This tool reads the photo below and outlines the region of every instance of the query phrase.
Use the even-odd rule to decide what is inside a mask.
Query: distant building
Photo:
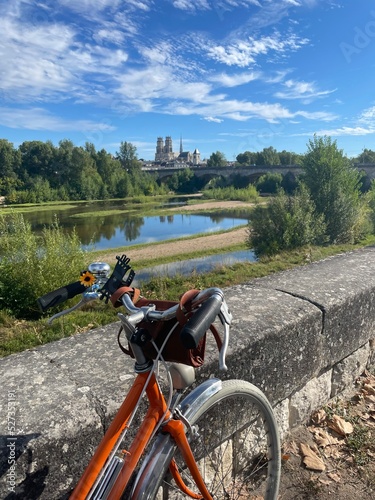
[[[178,163],[198,165],[201,163],[199,150],[195,149],[193,153],[189,151],[183,151],[182,138],[180,140],[180,150],[178,154],[173,152],[172,140],[171,136],[166,136],[165,143],[162,137],[158,137],[157,141],[155,157],[155,163],[171,163],[178,162]]]
[[[162,137],[158,137],[157,140],[156,152],[155,157],[155,162],[167,162],[171,161],[175,159],[175,154],[173,153],[172,140],[171,136],[167,136],[165,140],[165,145]]]

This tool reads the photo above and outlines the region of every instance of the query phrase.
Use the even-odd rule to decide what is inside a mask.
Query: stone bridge
[[[296,177],[302,173],[302,169],[300,165],[262,165],[258,166],[254,165],[255,166],[233,167],[235,166],[219,167],[195,166],[189,167],[197,177],[205,177],[208,179],[219,176],[225,177],[240,176],[248,178],[250,182],[257,180],[262,175],[268,173],[274,173],[281,174],[284,176],[289,173],[293,174]],[[185,167],[153,167],[151,168],[144,168],[143,170],[156,175],[161,179],[171,177],[174,173],[179,172]],[[375,179],[375,164],[371,163],[372,164],[355,164],[355,167],[360,171],[364,171],[370,180]]]

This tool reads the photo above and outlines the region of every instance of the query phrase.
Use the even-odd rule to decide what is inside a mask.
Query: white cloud
[[[227,87],[234,87],[249,83],[250,82],[260,78],[262,74],[259,72],[243,72],[245,73],[234,74],[228,75],[230,74],[224,73],[218,74],[208,78],[209,80],[222,86]]]
[[[97,33],[94,33],[93,38],[97,43],[109,42],[115,44],[119,45],[123,43],[125,39],[125,33],[116,29],[105,28],[97,30]]]
[[[221,45],[211,43],[207,50],[207,56],[218,62],[231,66],[247,67],[255,64],[258,56],[265,55],[272,51],[282,55],[287,52],[296,50],[309,42],[304,38],[300,38],[295,35],[291,35],[287,38],[284,38],[277,32],[270,36],[263,36],[258,39],[250,36],[247,41],[239,40]]]
[[[0,31],[2,35],[2,45],[0,49],[0,69],[2,76],[0,83],[0,88],[4,91],[11,91],[15,99],[27,99],[31,97],[38,97],[43,93],[48,94],[56,92],[72,90],[76,87],[77,81],[74,73],[75,65],[63,64],[63,60],[69,58],[71,47],[74,42],[74,32],[66,26],[54,24],[43,27],[26,27],[9,19],[4,18],[0,20]]]
[[[375,133],[375,129],[367,129],[360,127],[348,127],[344,126],[339,128],[329,129],[324,129],[313,132],[320,136],[363,136]],[[292,135],[299,136],[310,136],[312,135],[311,131],[306,133],[294,134]]]
[[[199,10],[208,10],[210,9],[210,5],[208,1],[209,0],[175,0],[172,2],[174,7],[178,9],[190,11]]]
[[[138,49],[140,54],[149,62],[155,64],[164,64],[171,61],[172,55],[172,48],[170,43],[164,41],[151,47],[141,46]]]
[[[141,1],[139,0],[127,0],[126,3],[128,7],[133,7],[134,9],[148,12],[150,10],[152,3],[152,1],[148,0]]]
[[[297,81],[290,79],[283,83],[283,86],[287,89],[285,90],[276,92],[275,97],[282,99],[298,99],[311,100],[317,98],[324,97],[336,91],[338,89],[331,90],[321,91],[317,89],[315,82],[311,82]]]
[[[74,0],[57,0],[57,4],[67,7],[72,10],[85,11],[91,11],[95,10],[100,11],[112,5],[115,5],[119,3],[119,0],[80,0],[78,3]]]
[[[60,100],[80,96],[82,99],[85,92],[88,96],[97,89],[101,88],[102,82],[96,80],[93,75],[101,75],[101,80],[106,79],[110,84],[114,74],[121,72],[123,65],[128,59],[128,54],[122,49],[110,49],[91,40],[91,44],[81,41],[76,31],[70,26],[59,23],[36,25],[26,24],[18,20],[9,18],[0,18],[0,30],[2,34],[2,44],[0,48],[0,69],[2,76],[0,87],[4,94],[11,95],[14,101],[25,102],[37,99],[39,101]]]
[[[293,112],[277,103],[273,104],[255,102],[230,99],[221,99],[212,99],[207,103],[203,102],[194,104],[173,103],[169,104],[165,110],[171,114],[180,115],[191,115],[196,114],[202,116],[212,116],[222,119],[229,119],[237,121],[247,121],[251,119],[257,119],[264,120],[270,123],[277,123],[281,120],[297,118],[299,116],[309,120],[330,121],[335,120],[336,116],[330,113],[324,112],[308,112],[301,110]]]
[[[42,108],[35,108],[23,109],[7,107],[0,107],[0,125],[7,127],[33,130],[66,131],[88,131],[92,132],[97,131],[110,131],[115,129],[115,127],[105,122],[96,122],[88,120],[71,120],[63,119],[50,113]]]
[[[316,132],[317,135],[324,136],[324,135],[331,136],[365,136],[375,134],[375,105],[366,109],[361,113],[354,126],[346,126],[338,127],[330,129],[322,129]],[[311,133],[302,133],[300,134],[294,134],[297,135],[311,135]]]
[[[222,123],[223,121],[223,119],[215,118],[217,117],[208,116],[203,118],[205,119],[204,120],[208,121],[209,122],[218,123]]]
[[[91,103],[118,113],[130,111],[143,113],[154,112],[175,115],[196,115],[207,121],[219,123],[226,119],[241,121],[256,119],[274,123],[284,119],[290,120],[299,117],[309,120],[329,121],[334,119],[333,114],[316,111],[292,110],[278,103],[253,102],[245,98],[235,98],[229,89],[261,79],[266,82],[278,83],[289,72],[283,69],[270,79],[262,71],[238,70],[213,74],[212,63],[205,58],[207,53],[216,62],[242,68],[259,63],[259,57],[271,54],[283,55],[300,48],[309,42],[290,33],[287,37],[275,31],[272,35],[227,41],[217,45],[201,35],[169,40],[164,33],[157,40],[147,35],[129,41],[129,36],[137,33],[137,23],[130,23],[130,28],[125,28],[128,12],[120,9],[126,3],[119,0],[85,0],[81,2],[70,0],[58,0],[57,5],[73,10],[91,21],[66,24],[60,21],[38,23],[36,17],[31,24],[23,14],[24,2],[16,1],[0,18],[2,41],[0,49],[1,92],[15,102],[33,102],[34,108],[18,113],[20,128],[33,128],[32,117],[36,118],[35,129],[65,130],[67,125],[76,130],[75,125],[69,121],[63,122],[53,115],[43,112],[41,103],[56,102],[70,99],[76,103]],[[319,91],[310,83],[287,80],[284,85],[284,99],[322,96],[332,91]],[[180,8],[215,8],[219,5],[229,7],[256,5],[257,1],[231,0],[219,2],[176,0]],[[150,8],[153,2],[132,0],[125,5],[141,13]],[[80,120],[77,128],[81,130],[98,126],[95,122]],[[226,87],[227,93],[217,93],[218,87]],[[91,22],[96,16],[98,20],[95,31]],[[2,119],[10,126],[9,113]]]
[[[375,106],[371,106],[373,107],[368,108],[362,112],[359,118],[359,123],[370,124],[374,125],[375,127]]]
[[[260,2],[257,0],[171,0],[174,7],[181,10],[194,12],[201,10],[229,10],[240,7],[260,6]]]

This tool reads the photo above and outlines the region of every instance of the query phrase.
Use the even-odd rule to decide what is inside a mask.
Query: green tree
[[[134,195],[134,187],[130,177],[127,172],[123,172],[121,176],[118,180],[116,184],[116,196],[122,198],[124,198],[129,197]]]
[[[236,158],[237,162],[242,166],[243,165],[249,166],[251,165],[255,165],[257,160],[257,153],[252,152],[248,151],[243,152],[245,153],[240,153]]]
[[[126,142],[121,142],[119,151],[116,153],[117,157],[120,162],[122,166],[126,171],[131,172],[141,169],[141,164],[138,160],[137,155],[137,149],[132,143],[124,141]]]
[[[281,166],[282,165],[296,165],[300,164],[302,157],[303,156],[292,152],[289,152],[285,150],[282,151],[278,153],[278,154]]]
[[[119,189],[119,184],[120,180],[127,174],[122,168],[119,160],[115,158],[110,154],[103,149],[97,153],[96,158],[96,167],[99,174],[103,182],[103,186],[102,188],[104,196],[102,196],[103,198],[108,197],[115,197],[120,196]]]
[[[0,195],[8,196],[23,186],[23,184],[19,177],[21,162],[21,154],[19,149],[15,149],[12,143],[4,139],[0,139]]]
[[[375,163],[375,151],[374,151],[364,148],[360,155],[354,160],[356,164],[357,163],[361,163],[363,164],[370,163]]]
[[[21,153],[22,165],[22,169],[26,172],[26,177],[40,176],[48,179],[52,174],[54,170],[55,157],[56,151],[51,141],[44,142],[40,141],[25,141],[20,145],[19,149]]]
[[[279,165],[280,163],[280,159],[276,149],[271,146],[272,147],[265,148],[260,152],[257,153],[257,159],[256,164],[259,165]]]
[[[97,196],[98,192],[94,185],[94,181],[99,184],[98,190],[102,182],[100,176],[98,176],[95,161],[87,147],[85,148],[75,146],[71,140],[61,140],[59,144],[55,159],[53,175],[51,179],[51,185],[58,187],[64,186],[70,199],[91,199]]]
[[[281,174],[275,173],[266,173],[259,178],[255,184],[257,189],[261,193],[276,193],[281,186],[283,178]]]
[[[294,192],[298,185],[298,183],[295,176],[292,172],[288,171],[283,177],[281,184],[281,187],[286,193],[291,194]]]
[[[41,177],[41,176],[37,176],[32,179],[30,185],[30,189],[28,190],[30,198],[29,197],[29,202],[36,203],[40,203],[57,199],[57,192],[54,192],[51,188],[48,180]]]
[[[0,139],[0,178],[6,178],[4,177],[12,178],[16,179],[21,163],[21,154],[19,150],[14,148],[12,143],[5,139]]]
[[[332,141],[330,137],[320,137],[316,136],[308,142],[308,150],[302,161],[303,174],[302,179],[306,184],[316,207],[317,213],[323,216],[325,220],[327,235],[330,243],[351,242],[355,241],[362,235],[363,207],[361,202],[359,184],[360,174],[351,164],[348,158],[344,156],[343,151],[338,149],[336,141]]]
[[[91,188],[93,185],[91,181],[86,177],[85,172],[90,173],[91,176],[96,170],[94,166],[94,162],[89,153],[81,147],[74,147],[72,151],[71,162],[69,166],[69,188],[70,188],[72,197],[76,199],[92,199],[93,195]],[[90,189],[86,190],[87,184],[90,184]]]
[[[70,192],[69,185],[69,180],[71,175],[74,171],[74,167],[72,163],[72,159],[74,147],[75,147],[72,141],[65,139],[60,141],[57,149],[56,154],[54,168],[54,177],[49,180],[53,186],[59,186],[63,185],[67,187],[68,194]]]
[[[284,250],[289,250],[311,244],[319,244],[325,242],[325,227],[323,215],[316,215],[315,207],[307,189],[304,185],[300,185],[294,196],[287,196],[283,190],[279,191],[276,196],[272,198],[267,206],[258,205],[253,210],[250,217],[247,245],[253,249],[258,258],[263,255],[272,255]]]
[[[194,189],[192,185],[192,181],[194,174],[192,170],[188,168],[184,168],[177,172],[174,172],[172,176],[166,180],[166,184],[169,189],[176,192],[185,193],[190,192]]]
[[[365,195],[369,210],[369,219],[372,227],[371,228],[372,233],[375,233],[375,182],[373,181],[372,180],[371,186],[369,190]]]
[[[89,200],[99,199],[99,194],[103,192],[103,183],[102,179],[94,165],[86,165],[82,171],[82,175],[80,193],[82,199]]]
[[[97,156],[95,145],[94,144],[87,141],[84,148],[91,156],[95,161]]]
[[[210,158],[207,161],[207,166],[210,167],[224,167],[227,165],[227,161],[225,156],[224,153],[223,153],[219,151],[215,151],[217,152],[211,154]]]

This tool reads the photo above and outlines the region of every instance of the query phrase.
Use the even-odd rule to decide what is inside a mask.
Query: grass
[[[39,212],[44,211],[51,211],[51,209],[62,210],[67,210],[75,208],[77,204],[72,204],[72,202],[67,202],[65,205],[64,202],[59,202],[59,204],[55,204],[49,203],[37,205],[30,204],[16,205],[12,205],[0,208],[1,213],[5,215],[10,214],[14,212],[27,213]]]
[[[36,321],[16,320],[10,316],[4,311],[0,311],[0,356],[5,356],[41,345],[104,325],[113,322],[117,320],[116,311],[100,302],[70,315],[61,318],[48,325],[46,317]]]
[[[53,201],[38,203],[13,204],[11,205],[0,205],[0,209],[3,214],[8,214],[15,210],[22,213],[47,210],[55,209],[62,210],[74,208],[82,204],[86,205],[92,203],[99,202],[123,202],[129,205],[134,205],[139,206],[139,204],[146,205],[152,205],[158,200],[167,199],[171,197],[170,195],[158,195],[154,196],[142,196],[127,198],[117,198],[102,200],[76,200],[72,202],[72,200],[68,201]]]
[[[79,213],[71,215],[71,218],[75,218],[79,219],[84,218],[96,217],[100,216],[101,217],[119,215],[127,213],[134,212],[134,209],[115,209],[111,210],[106,210],[89,212]],[[137,216],[141,216],[138,211],[137,212]]]
[[[228,266],[217,266],[213,271],[203,274],[192,272],[189,276],[159,277],[152,278],[149,282],[143,284],[142,289],[144,295],[150,298],[172,300],[177,300],[183,290],[215,286],[223,288],[250,281],[250,280],[310,263],[337,254],[354,250],[361,247],[375,243],[375,236],[365,240],[357,245],[347,245],[320,247],[312,247],[281,253],[271,258],[264,258],[254,263],[246,262]],[[47,325],[47,316],[37,321],[14,320],[6,311],[0,311],[0,356],[4,356],[31,348],[115,321],[117,311],[102,302],[86,305],[84,310],[77,311],[67,316],[58,319],[51,325]],[[133,268],[140,271],[142,268],[178,259],[174,256],[169,258],[157,257],[151,260],[139,262],[132,262]],[[192,254],[188,255],[184,254],[184,258],[193,258]],[[95,252],[89,255],[95,260]],[[194,257],[202,252],[196,251]],[[219,253],[226,251],[222,249]]]
[[[230,266],[218,266],[212,271],[202,274],[192,272],[190,276],[158,277],[151,279],[148,283],[143,285],[143,290],[154,298],[164,298],[168,300],[175,300],[180,294],[182,290],[190,288],[203,288],[213,286],[217,286],[223,288],[247,282],[251,280],[304,265],[338,254],[354,250],[375,242],[375,237],[364,240],[364,244],[352,245],[345,245],[322,247],[313,247],[305,248],[289,252],[284,252],[269,258],[263,258],[258,261],[253,263],[247,262],[238,263]]]

